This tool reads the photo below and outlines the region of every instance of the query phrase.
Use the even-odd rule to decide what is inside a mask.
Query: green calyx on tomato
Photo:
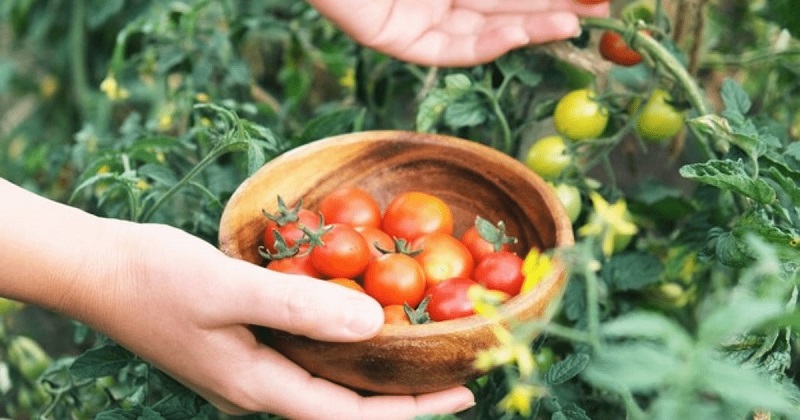
[[[488,220],[479,216],[477,216],[473,225],[468,228],[460,237],[460,241],[466,246],[476,263],[486,256],[494,252],[505,250],[510,250],[511,246],[519,241],[515,237],[507,235],[505,223],[501,220],[495,225]]]
[[[642,139],[651,142],[657,143],[671,138],[678,134],[684,125],[685,118],[682,112],[678,110],[670,103],[671,98],[668,92],[662,89],[655,89],[645,103],[640,108],[641,100],[638,98],[633,101],[631,105],[631,113],[635,116],[636,120],[635,130]]]
[[[556,105],[553,116],[553,120],[556,130],[562,135],[574,141],[586,140],[600,137],[605,130],[609,119],[608,109],[594,99],[595,93],[589,89],[578,89],[568,93],[560,99]]]
[[[526,154],[524,162],[528,167],[540,176],[546,179],[553,179],[559,176],[574,160],[573,156],[563,137],[556,135],[542,137],[533,143]]]

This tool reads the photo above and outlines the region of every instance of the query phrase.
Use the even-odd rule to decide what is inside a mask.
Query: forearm
[[[113,249],[120,240],[114,233],[119,231],[113,224],[117,222],[100,218],[75,208],[52,201],[29,192],[0,178],[0,235],[0,295],[57,311],[80,320],[85,320],[87,313],[99,309],[93,307],[108,290],[103,288],[103,282],[111,282],[111,273],[118,271],[119,262]]]

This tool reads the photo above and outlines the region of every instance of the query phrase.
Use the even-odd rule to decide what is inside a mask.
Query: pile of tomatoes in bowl
[[[447,203],[437,196],[419,191],[405,191],[394,196],[383,210],[371,193],[356,187],[342,187],[325,195],[314,210],[303,206],[302,201],[288,205],[278,197],[277,212],[264,214],[268,219],[259,251],[268,269],[290,274],[300,274],[339,284],[369,294],[383,306],[386,324],[410,325],[449,320],[475,314],[475,301],[479,298],[502,302],[520,293],[525,279],[522,271],[523,259],[510,249],[517,239],[506,235],[503,221],[490,221],[476,214],[475,223],[458,236],[454,234],[453,214]]]

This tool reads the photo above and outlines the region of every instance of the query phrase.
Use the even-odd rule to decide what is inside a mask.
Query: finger
[[[264,347],[259,353],[248,362],[245,374],[236,376],[241,383],[231,386],[237,391],[232,403],[249,411],[260,411],[273,413],[294,419],[307,419],[320,418],[322,412],[326,419],[385,419],[410,419],[422,414],[447,414],[465,410],[475,404],[473,395],[466,387],[457,387],[438,392],[416,396],[404,395],[382,395],[365,397],[351,390],[323,379],[311,376],[305,371],[269,348]]]
[[[558,11],[571,12],[581,16],[606,16],[609,12],[609,2],[593,5],[589,5],[583,4],[575,0],[548,0],[530,1],[508,0],[456,0],[452,7],[468,9],[488,15],[493,14],[525,14]]]
[[[572,13],[542,13],[525,16],[495,16],[486,21],[480,31],[471,35],[453,35],[445,25],[442,30],[429,31],[402,53],[406,60],[422,64],[445,66],[469,66],[489,62],[514,49],[528,45],[566,39],[578,35],[580,31],[578,18]]]
[[[383,312],[378,302],[365,294],[336,284],[303,276],[285,274],[265,269],[255,265],[232,259],[226,276],[233,279],[228,299],[230,303],[218,315],[230,322],[260,325],[326,341],[355,341],[367,339],[377,334],[383,324]]]

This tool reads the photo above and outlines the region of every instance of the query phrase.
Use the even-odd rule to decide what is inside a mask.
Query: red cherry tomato
[[[392,304],[394,305],[383,306],[384,316],[384,324],[397,325],[411,325],[411,321],[408,316],[404,309],[404,305],[396,304]]]
[[[346,278],[339,277],[326,280],[328,281],[360,292],[365,293],[365,291],[359,283],[352,279]]]
[[[382,229],[389,235],[411,241],[425,234],[437,232],[453,234],[453,218],[451,210],[445,202],[439,198],[430,194],[419,192],[407,192],[398,195],[389,203],[383,216]]]
[[[395,245],[393,238],[383,231],[378,228],[366,226],[368,227],[356,227],[356,229],[365,239],[369,247],[370,253],[372,258],[376,258],[382,255],[384,253],[377,248],[390,251],[394,251]]]
[[[415,308],[423,299],[426,286],[424,272],[418,262],[413,258],[405,254],[397,253],[389,253],[372,260],[369,264],[364,275],[364,288],[367,293],[378,301],[382,306],[407,304]]]
[[[428,303],[427,310],[431,320],[439,322],[463,317],[471,315],[475,313],[475,308],[468,295],[470,287],[483,287],[471,279],[460,277],[455,277],[440,283],[432,287],[429,291],[430,299]]]
[[[524,276],[522,272],[523,259],[513,253],[506,251],[498,251],[487,256],[478,263],[475,268],[473,274],[473,279],[487,288],[493,290],[498,290],[513,296],[519,293],[524,281]]]
[[[325,222],[330,224],[337,223],[348,224],[355,227],[368,226],[378,228],[381,223],[381,211],[378,204],[370,193],[362,189],[354,187],[344,187],[339,189],[335,190],[323,197],[319,204],[319,211],[323,215]]]
[[[479,262],[481,260],[487,255],[500,250],[511,251],[512,246],[508,241],[501,244],[499,249],[495,249],[495,245],[481,236],[477,227],[473,224],[464,232],[460,238],[460,240],[467,248],[472,256],[475,263]]]
[[[642,61],[642,56],[635,50],[630,47],[619,33],[612,31],[605,31],[602,35],[599,42],[598,49],[601,56],[607,60],[618,65],[625,66],[634,66]]]
[[[442,233],[432,233],[415,239],[411,245],[411,250],[422,250],[414,257],[419,263],[423,269],[428,287],[454,277],[470,277],[474,266],[474,260],[468,248],[454,236]]]
[[[294,246],[296,242],[303,238],[304,233],[300,228],[301,225],[313,230],[319,226],[320,222],[320,216],[308,209],[300,209],[296,215],[296,220],[288,222],[282,224],[273,220],[270,220],[264,230],[263,237],[263,244],[265,248],[271,252],[276,252],[275,244],[276,242],[276,231],[285,240],[288,247]]]
[[[315,268],[324,276],[330,278],[338,277],[355,278],[362,274],[370,260],[370,253],[369,248],[363,236],[352,227],[344,224],[333,224],[328,231],[321,236],[322,245],[314,245],[310,252],[310,259]]]
[[[266,266],[268,269],[288,274],[298,274],[318,278],[323,277],[311,262],[309,254],[302,254],[296,256],[278,259],[270,261]]]

